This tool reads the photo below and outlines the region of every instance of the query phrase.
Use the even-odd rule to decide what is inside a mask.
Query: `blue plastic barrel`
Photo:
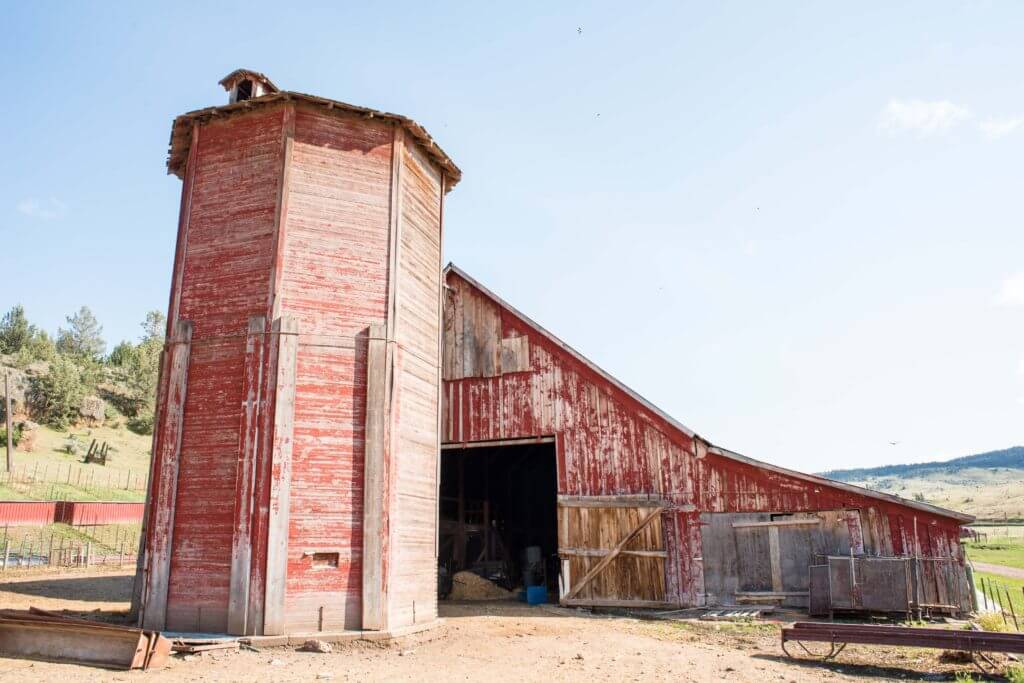
[[[527,589],[527,603],[531,605],[543,604],[547,602],[547,590],[546,586],[529,586]]]

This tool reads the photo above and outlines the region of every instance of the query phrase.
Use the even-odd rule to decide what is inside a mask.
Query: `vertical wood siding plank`
[[[264,635],[278,635],[284,632],[290,504],[290,493],[292,470],[293,425],[296,393],[296,367],[298,344],[298,322],[289,314],[274,321],[274,343],[278,344],[277,374],[275,391],[270,501],[269,511],[266,581],[264,615]]]
[[[252,527],[255,465],[257,458],[260,393],[262,379],[264,339],[266,320],[265,316],[252,316],[250,320],[246,342],[243,387],[244,402],[241,408],[241,418],[239,454],[236,470],[235,501],[228,611],[228,634],[245,635],[251,633],[247,628],[252,551]]]
[[[175,512],[182,436],[182,424],[188,381],[188,365],[192,335],[192,323],[187,320],[179,320],[164,352],[165,356],[164,366],[167,370],[167,390],[160,420],[160,431],[155,459],[158,464],[151,503],[153,510],[147,552],[147,582],[141,622],[144,628],[158,630],[165,628]]]
[[[364,476],[363,552],[362,573],[362,629],[381,630],[386,629],[387,601],[385,574],[385,540],[389,530],[387,496],[388,464],[386,458],[387,423],[390,413],[389,389],[386,382],[387,332],[385,325],[370,325],[368,342]]]

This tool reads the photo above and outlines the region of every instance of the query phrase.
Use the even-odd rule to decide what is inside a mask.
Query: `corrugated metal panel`
[[[145,503],[49,501],[0,501],[0,526],[26,526],[51,524],[56,522],[79,526],[141,523]]]
[[[62,522],[76,526],[84,526],[114,524],[126,524],[141,523],[145,506],[145,503],[119,502],[67,502],[58,505],[56,521]]]
[[[452,269],[447,276],[442,429],[444,442],[457,442],[556,436],[560,494],[583,496],[647,494],[669,501],[677,512],[664,530],[669,551],[666,595],[685,604],[699,604],[702,589],[700,527],[694,512],[793,512],[844,509],[862,510],[864,543],[875,555],[913,552],[913,536],[906,533],[917,517],[917,546],[923,555],[963,559],[958,540],[959,525],[955,519],[855,492],[852,487],[802,479],[709,450],[708,445],[622,388],[574,352],[504,306]],[[529,370],[501,368],[501,354],[494,352],[507,339],[526,337],[515,345],[529,348]]]
[[[28,526],[49,524],[55,521],[58,502],[0,501],[0,526]]]

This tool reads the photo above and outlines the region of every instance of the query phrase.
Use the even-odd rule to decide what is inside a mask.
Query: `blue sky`
[[[7,5],[0,33],[0,67],[5,83],[0,150],[0,309],[21,301],[32,319],[53,332],[69,312],[87,303],[103,323],[109,343],[137,336],[146,309],[166,309],[180,186],[164,167],[171,119],[182,112],[227,101],[216,80],[241,65],[266,72],[279,86],[409,115],[427,127],[465,172],[446,204],[446,256],[661,407],[715,443],[783,465],[812,470],[943,458],[1024,443],[1024,221],[1021,210],[1024,149],[1024,5],[1009,2],[865,3],[629,3],[464,3],[311,4],[178,2],[155,8],[139,3],[19,3]]]

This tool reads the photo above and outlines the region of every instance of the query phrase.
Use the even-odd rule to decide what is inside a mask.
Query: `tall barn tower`
[[[181,115],[174,121],[167,169],[184,180],[156,418],[143,559],[137,576],[135,605],[145,628],[260,635],[351,629],[391,630],[436,618],[436,556],[439,423],[442,216],[444,196],[460,179],[460,171],[422,128],[409,118],[279,89],[261,73],[239,69],[222,80],[230,103]]]

